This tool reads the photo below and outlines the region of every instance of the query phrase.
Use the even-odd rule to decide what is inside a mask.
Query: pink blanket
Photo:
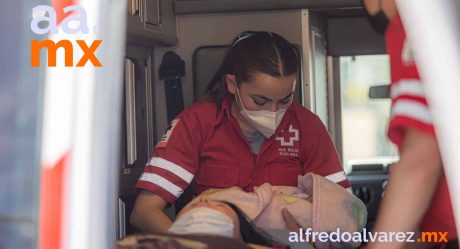
[[[200,195],[210,199],[230,202],[234,204],[244,211],[251,220],[259,227],[265,229],[287,229],[286,225],[282,216],[281,210],[285,208],[293,215],[299,225],[304,228],[311,228],[315,232],[335,232],[339,227],[341,232],[361,232],[366,222],[367,213],[365,205],[356,197],[342,187],[323,177],[315,174],[310,173],[303,176],[298,176],[298,187],[282,186],[273,186],[268,183],[263,184],[250,193],[245,192],[238,187],[234,187],[226,189],[214,189],[206,191]],[[359,245],[353,244],[349,244],[341,246],[336,245],[332,247],[326,243],[316,243],[316,248],[354,248]],[[306,199],[312,195],[312,202]]]

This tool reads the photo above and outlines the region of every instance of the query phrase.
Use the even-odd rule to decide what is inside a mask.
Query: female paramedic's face
[[[185,206],[177,215],[176,219],[178,219],[180,216],[194,208],[199,207],[207,207],[223,213],[230,218],[233,222],[234,226],[234,230],[233,234],[235,239],[241,239],[239,220],[237,215],[233,209],[231,208],[226,204],[218,201],[210,200],[207,199],[202,197],[198,197],[198,201],[193,202]]]
[[[257,72],[252,74],[250,81],[246,82],[241,82],[238,91],[241,97],[241,100],[244,106],[247,110],[258,111],[263,110],[275,112],[281,108],[287,108],[291,103],[294,92],[294,82],[296,78],[295,74],[291,75],[279,77],[275,77],[264,73]],[[242,107],[237,94],[236,84],[234,75],[226,74],[227,88],[230,93],[234,94],[237,106],[241,111]]]

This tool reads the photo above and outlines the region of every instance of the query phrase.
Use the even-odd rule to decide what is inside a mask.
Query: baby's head
[[[169,231],[173,233],[184,234],[213,234],[241,240],[240,225],[238,215],[235,210],[232,209],[229,204],[223,202],[211,200],[201,197],[198,201],[194,201],[186,206],[178,213],[175,221]]]
[[[205,197],[199,197],[187,205],[177,214],[176,219],[169,230],[171,233],[182,234],[201,234],[222,236],[240,240],[243,242],[272,247],[274,241],[262,230],[256,227],[245,214],[235,205],[231,203],[223,201],[210,200]]]

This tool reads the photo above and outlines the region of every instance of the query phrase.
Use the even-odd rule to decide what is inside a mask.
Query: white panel
[[[113,248],[117,233],[116,228],[117,186],[118,179],[119,143],[123,81],[123,56],[125,49],[125,35],[127,8],[126,1],[90,0],[80,0],[78,4],[87,11],[88,23],[97,25],[101,32],[97,34],[89,34],[80,38],[85,39],[101,39],[103,42],[96,53],[100,59],[103,66],[99,68],[88,66],[77,69],[78,75],[72,78],[76,80],[75,103],[75,121],[72,125],[73,130],[72,153],[71,161],[65,188],[64,220],[62,248],[76,249]],[[66,76],[63,80],[68,80]]]

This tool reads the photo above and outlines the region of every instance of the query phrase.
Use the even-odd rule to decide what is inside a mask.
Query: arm
[[[167,203],[164,199],[159,196],[147,191],[142,190],[139,194],[137,198],[132,212],[130,218],[130,223],[135,227],[141,231],[151,233],[159,233],[166,232],[172,224],[171,220],[169,219],[163,211]]]
[[[389,176],[389,183],[382,203],[374,230],[378,232],[398,232],[415,231],[423,216],[428,209],[442,171],[442,167],[440,155],[437,142],[434,136],[420,132],[414,129],[407,128],[405,138],[401,152],[400,160],[397,164],[393,166]],[[404,244],[402,243],[393,242],[393,243],[370,244],[368,248],[373,249],[383,248],[390,249],[403,248]]]
[[[142,190],[138,196],[132,213],[130,219],[130,223],[143,232],[166,232],[171,225],[171,220],[167,217],[163,211],[167,203],[174,203],[188,187],[192,180],[199,166],[199,148],[198,144],[200,140],[199,125],[196,121],[192,112],[186,110],[179,117],[172,121],[168,129],[164,134],[157,145],[150,160],[144,168],[144,172],[139,179],[136,185],[137,188]]]

